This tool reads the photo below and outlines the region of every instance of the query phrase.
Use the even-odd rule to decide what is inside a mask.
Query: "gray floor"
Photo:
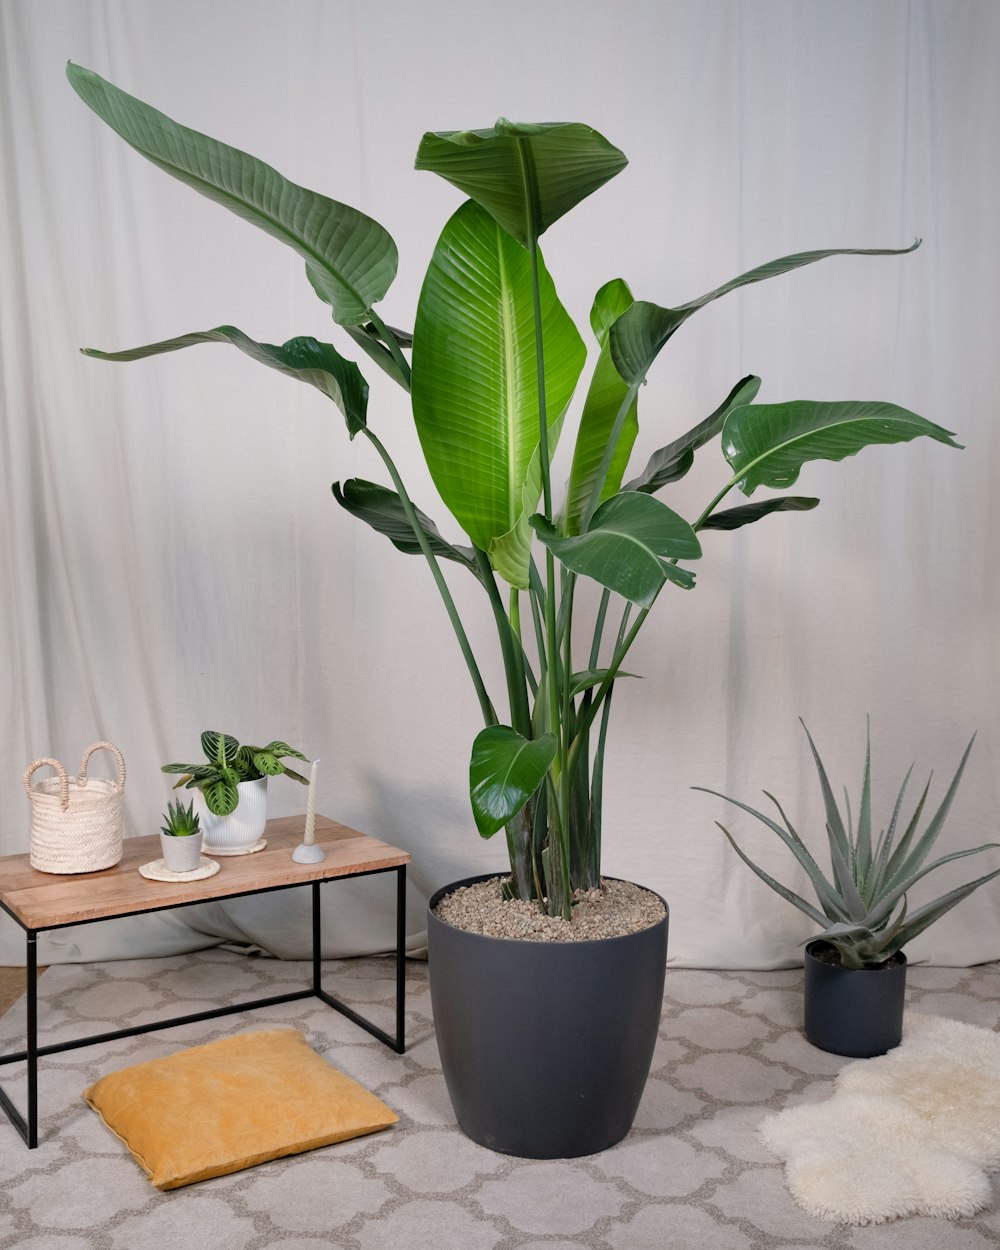
[[[733,973],[669,970],[662,1026],[649,1084],[632,1134],[615,1149],[578,1161],[531,1162],[499,1156],[470,1143],[455,1127],[438,1064],[424,964],[408,964],[408,1053],[398,1057],[313,999],[49,1057],[41,1072],[43,1145],[29,1153],[6,1120],[0,1126],[0,1250],[184,1250],[203,1245],[215,1250],[320,1250],[688,1250],[811,1250],[973,1250],[1000,1245],[1000,1184],[994,1209],[959,1222],[913,1219],[865,1229],[827,1224],[801,1213],[786,1193],[779,1164],[757,1143],[753,1130],[768,1110],[825,1097],[843,1060],[812,1049],[799,1034],[801,972]],[[242,1029],[291,1024],[301,1028],[317,1051],[383,1097],[402,1117],[391,1130],[166,1194],[158,1193],[80,1098],[84,1086],[103,1073]],[[41,1018],[47,1041],[159,1018],[306,983],[306,966],[212,951],[172,959],[54,967],[41,978]],[[1000,1027],[1000,965],[971,969],[911,968],[909,1007],[994,1028]],[[385,960],[360,960],[326,965],[334,990],[389,1026],[394,972]],[[24,1023],[23,1000],[0,1019],[0,1048],[13,1050]],[[5,1085],[21,1103],[23,1087],[10,1066],[2,1070]]]

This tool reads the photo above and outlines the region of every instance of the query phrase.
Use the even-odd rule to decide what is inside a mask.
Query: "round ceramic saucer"
[[[257,842],[249,847],[216,847],[208,845],[203,842],[202,848],[203,854],[215,856],[235,856],[252,854],[262,850],[266,847],[267,843],[266,839],[262,838]]]
[[[138,871],[144,878],[156,881],[169,882],[195,881],[207,878],[218,872],[221,866],[216,862],[201,856],[199,868],[185,872],[176,872],[167,868],[162,858],[140,866]]]

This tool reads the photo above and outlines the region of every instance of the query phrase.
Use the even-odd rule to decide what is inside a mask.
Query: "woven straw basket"
[[[97,742],[88,747],[82,758],[79,777],[68,776],[61,762],[50,758],[36,760],[24,771],[23,782],[32,806],[30,865],[40,871],[56,874],[70,874],[97,871],[117,864],[123,855],[123,791],[125,780],[125,762],[119,749],[110,742]],[[90,755],[97,750],[109,750],[117,760],[118,776],[115,781],[87,777],[87,768]],[[29,784],[33,773],[44,765],[57,769],[58,777],[44,779],[33,786]]]

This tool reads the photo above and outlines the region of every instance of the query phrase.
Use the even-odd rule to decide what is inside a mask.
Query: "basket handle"
[[[124,786],[126,775],[125,762],[122,754],[118,747],[108,741],[99,741],[88,747],[83,754],[81,762],[77,784],[82,787],[86,787],[88,781],[87,770],[89,760],[92,753],[101,749],[110,751],[114,755],[117,765],[118,773],[116,793],[120,793]]]
[[[27,767],[23,775],[23,784],[30,800],[35,797],[29,783],[32,774],[41,767],[50,766],[58,770],[60,785],[59,796],[60,806],[64,812],[68,809],[69,801],[69,780],[64,767],[60,761],[50,758],[42,758],[35,761]]]

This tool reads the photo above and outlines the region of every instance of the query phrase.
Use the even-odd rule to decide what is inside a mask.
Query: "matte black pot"
[[[438,891],[428,903],[428,943],[433,1014],[445,1079],[459,1126],[471,1140],[498,1152],[529,1158],[567,1158],[591,1154],[616,1144],[630,1131],[647,1079],[661,1014],[666,960],[668,917],[646,930],[616,938],[570,942],[518,941],[471,933],[445,923],[432,911],[444,896],[460,887],[490,878],[491,874],[459,881]]]
[[[907,967],[905,955],[900,952],[900,962],[873,969],[850,969],[818,959],[813,951],[828,944],[817,940],[806,947],[804,969],[805,1034],[808,1041],[819,1048],[844,1056],[865,1058],[883,1054],[901,1042]]]

